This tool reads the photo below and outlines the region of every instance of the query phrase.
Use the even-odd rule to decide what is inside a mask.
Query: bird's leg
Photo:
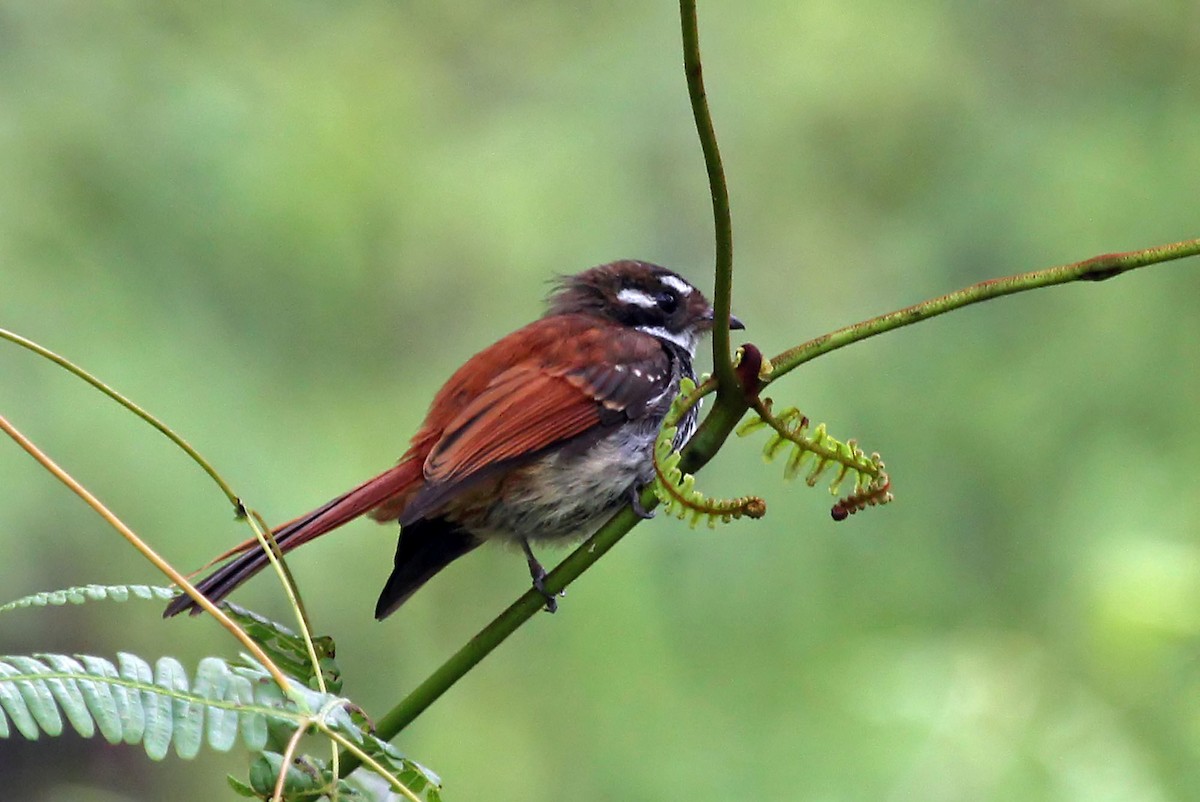
[[[644,520],[650,519],[654,517],[654,512],[646,509],[642,503],[640,497],[641,493],[645,486],[636,483],[630,486],[629,498],[630,504],[633,511],[638,517]]]
[[[527,559],[533,587],[546,598],[545,610],[551,614],[557,611],[557,602],[556,595],[546,590],[544,583],[547,572],[534,555],[527,539],[523,537],[519,541]],[[557,595],[565,595],[565,591]]]

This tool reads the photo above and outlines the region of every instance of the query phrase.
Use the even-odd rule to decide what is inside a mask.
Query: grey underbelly
[[[646,484],[653,476],[651,457],[654,436],[633,438],[611,435],[579,454],[560,452],[547,456],[528,468],[519,483],[505,491],[506,503],[493,505],[475,531],[485,537],[538,540],[581,539],[590,535],[629,500],[631,489]]]

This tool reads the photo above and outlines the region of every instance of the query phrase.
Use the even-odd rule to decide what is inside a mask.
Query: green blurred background
[[[570,591],[557,616],[539,616],[403,733],[397,745],[444,775],[447,800],[1182,800],[1200,797],[1200,425],[1200,264],[1191,260],[1116,279],[1000,300],[858,345],[797,371],[771,393],[887,458],[898,501],[834,526],[826,492],[783,483],[780,466],[760,464],[761,440],[731,442],[701,481],[713,493],[766,495],[769,518],[707,532],[662,518],[639,528]],[[442,380],[473,351],[539,314],[548,276],[629,255],[664,263],[707,285],[712,251],[706,184],[681,75],[676,7],[670,2],[233,3],[8,1],[0,4],[0,323],[75,359],[186,435],[269,520],[287,520],[392,463]],[[1200,235],[1200,7],[1186,2],[916,3],[751,0],[701,7],[707,81],[730,179],[738,250],[735,309],[765,352],[984,278]],[[146,426],[50,364],[0,343],[0,410],[179,566],[191,569],[245,535],[208,479]],[[378,716],[528,585],[523,560],[494,548],[457,563],[383,624],[370,615],[393,552],[393,528],[357,522],[291,561],[320,631],[336,636],[348,694]],[[13,445],[0,443],[0,599],[77,584],[162,581],[118,537]],[[223,772],[245,773],[241,755],[150,764],[138,750],[69,738],[0,745],[4,800],[210,800],[228,797]],[[159,605],[94,605],[0,616],[0,654],[45,651],[233,656],[237,647],[208,620],[159,620]],[[257,580],[236,598],[273,615],[285,612],[272,580]]]

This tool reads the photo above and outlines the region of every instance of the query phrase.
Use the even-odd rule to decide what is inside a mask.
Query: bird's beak
[[[744,323],[737,317],[731,314],[729,320],[729,326],[730,330],[741,330],[745,328]],[[711,324],[715,322],[715,311],[710,307],[704,315],[703,319]]]

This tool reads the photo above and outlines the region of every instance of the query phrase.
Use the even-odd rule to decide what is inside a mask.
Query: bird
[[[394,466],[311,511],[272,530],[280,552],[286,553],[365,514],[380,522],[399,522],[400,530],[392,570],[378,598],[374,616],[382,621],[447,565],[490,539],[513,543],[523,550],[534,586],[547,598],[546,609],[553,613],[557,604],[542,582],[546,575],[530,543],[569,542],[587,537],[627,503],[643,516],[639,492],[654,476],[652,453],[662,421],[684,377],[695,380],[693,361],[699,339],[714,326],[714,309],[701,291],[674,271],[645,261],[623,259],[559,277],[549,295],[546,314],[472,356],[442,385],[405,453]],[[227,560],[195,586],[215,604],[270,563],[256,539],[249,539],[212,561]],[[192,598],[182,593],[170,601],[163,617],[202,611]],[[675,446],[680,447],[696,428],[697,409],[693,408],[676,427]],[[739,318],[729,315],[730,329],[745,328]]]

